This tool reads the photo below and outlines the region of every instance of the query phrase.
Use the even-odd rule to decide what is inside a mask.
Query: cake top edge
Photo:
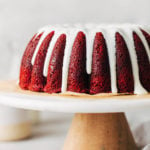
[[[150,25],[134,24],[129,23],[109,24],[108,23],[100,24],[93,23],[83,24],[78,23],[76,24],[60,24],[48,25],[43,27],[38,30],[39,34],[40,33],[44,31],[53,31],[51,30],[56,31],[54,30],[61,31],[65,31],[63,32],[72,31],[70,32],[75,31],[81,31],[86,32],[91,31],[95,32],[96,31],[113,30],[117,31],[126,29],[133,30],[137,29],[138,28],[144,29],[145,30],[149,32],[150,34]]]
[[[51,27],[58,28],[81,28],[79,27],[86,28],[92,28],[96,27],[97,28],[101,27],[105,28],[122,27],[150,27],[150,25],[144,24],[139,24],[125,23],[113,23],[115,24],[103,23],[99,24],[93,23],[87,23],[85,24],[78,23],[74,24],[52,24],[41,27],[43,28],[47,28]]]

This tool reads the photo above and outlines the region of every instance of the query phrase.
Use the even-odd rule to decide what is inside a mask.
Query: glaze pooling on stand
[[[49,45],[48,50],[44,64],[43,74],[46,78],[48,71],[48,67],[51,55],[52,52],[55,44],[58,38],[61,34],[65,34],[66,36],[66,44],[64,54],[63,66],[62,71],[62,80],[61,93],[66,92],[67,88],[67,84],[69,65],[71,52],[74,41],[78,32],[81,31],[85,34],[86,40],[86,68],[87,74],[91,75],[92,65],[92,61],[93,45],[95,36],[97,32],[101,32],[103,35],[105,39],[107,47],[108,52],[108,56],[110,64],[111,85],[111,89],[112,93],[117,93],[117,88],[116,67],[116,41],[115,37],[116,33],[119,33],[124,39],[128,48],[129,53],[130,55],[133,73],[134,81],[134,93],[137,94],[142,94],[147,93],[147,92],[142,85],[140,81],[139,73],[139,69],[137,59],[134,42],[133,36],[133,32],[135,32],[140,38],[145,48],[148,57],[150,62],[150,48],[146,39],[141,30],[142,29],[148,33],[150,34],[150,28],[147,26],[136,25],[128,24],[113,25],[101,24],[103,25],[95,24],[87,24],[85,25],[78,24],[74,25],[60,25],[48,26],[43,28],[38,31],[37,36],[41,33],[43,33],[43,34],[35,50],[32,60],[32,65],[34,64],[36,56],[41,45],[46,36],[51,32],[54,31],[54,35]]]

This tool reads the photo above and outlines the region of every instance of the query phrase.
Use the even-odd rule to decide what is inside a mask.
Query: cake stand
[[[134,96],[129,95],[123,96],[124,95],[117,96],[113,95],[92,96],[84,95],[73,95],[51,94],[39,93],[21,90],[18,86],[15,81],[2,81],[0,84],[0,104],[1,104],[18,108],[30,109],[37,110],[45,110],[49,111],[58,112],[75,113],[72,123],[70,128],[64,145],[63,150],[137,150],[137,148],[132,135],[127,121],[124,112],[134,110],[138,110],[142,108],[146,109],[150,108],[150,95],[146,95]]]

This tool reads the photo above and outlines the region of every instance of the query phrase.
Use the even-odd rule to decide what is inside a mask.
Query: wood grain
[[[137,150],[135,143],[130,130],[126,119],[124,114],[122,113],[106,113],[102,114],[76,114],[72,122],[72,124],[66,139],[63,150]]]

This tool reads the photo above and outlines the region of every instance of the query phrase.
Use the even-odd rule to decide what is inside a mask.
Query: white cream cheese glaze
[[[134,32],[138,35],[143,43],[150,62],[150,48],[145,37],[141,31],[141,29],[145,30],[146,32],[150,34],[150,28],[149,26],[129,24],[116,24],[112,25],[104,24],[89,24],[81,25],[83,24],[70,25],[66,24],[64,25],[59,25],[47,26],[39,30],[37,36],[41,33],[43,33],[43,34],[35,50],[32,60],[32,65],[34,64],[38,51],[42,43],[45,38],[50,32],[54,31],[54,35],[52,39],[48,48],[48,51],[45,59],[43,73],[44,76],[47,76],[48,71],[48,67],[52,51],[56,42],[58,38],[61,34],[65,34],[66,36],[66,44],[65,48],[63,64],[62,73],[62,92],[66,92],[67,88],[67,82],[69,65],[71,52],[73,44],[73,43],[78,32],[81,31],[85,34],[86,38],[86,69],[88,74],[91,74],[93,45],[95,36],[97,32],[102,32],[103,35],[105,39],[108,51],[109,60],[110,64],[111,84],[111,87],[112,93],[117,93],[117,89],[116,68],[116,54],[115,35],[118,31],[123,37],[127,45],[131,59],[131,63],[133,72],[134,82],[134,93],[137,94],[142,94],[147,93],[147,92],[142,85],[140,81],[139,75],[139,71],[136,53],[134,44],[133,33]]]

